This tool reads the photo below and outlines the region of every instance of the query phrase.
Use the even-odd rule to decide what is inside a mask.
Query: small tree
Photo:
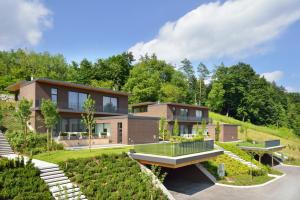
[[[95,116],[94,118],[95,110],[95,102],[89,95],[87,99],[85,101],[83,107],[84,110],[84,114],[82,114],[82,120],[86,127],[87,127],[89,136],[89,149],[91,152],[91,145],[92,131],[95,124]]]
[[[174,123],[173,131],[173,135],[175,136],[179,136],[180,131],[179,130],[179,126],[177,118]]]
[[[241,125],[240,127],[240,131],[241,137],[241,139],[243,135],[244,136],[245,131],[244,126]],[[246,138],[245,139],[246,141]]]
[[[202,119],[201,124],[201,130],[203,136],[204,134],[204,133],[206,130],[206,120],[204,119]]]
[[[165,117],[161,117],[159,124],[159,130],[160,136],[163,140],[164,142],[166,138],[166,131],[167,133],[166,126],[166,119]]]
[[[47,100],[43,99],[42,98],[41,108],[41,112],[43,116],[44,123],[46,127],[47,131],[47,148],[49,152],[51,144],[51,148],[53,144],[53,128],[57,123],[59,119],[59,116],[56,105],[52,100],[48,99]]]
[[[215,130],[215,141],[219,141],[219,137],[220,133],[221,129],[220,131],[220,126],[219,122],[217,122]]]
[[[16,115],[20,122],[23,130],[24,142],[24,147],[28,146],[27,145],[26,136],[27,138],[27,124],[30,119],[31,113],[32,101],[26,100],[28,99],[23,98],[18,104],[18,106],[16,108]]]

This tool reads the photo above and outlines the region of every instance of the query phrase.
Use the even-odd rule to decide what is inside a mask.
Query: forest
[[[61,80],[93,86],[125,91],[130,93],[129,102],[134,103],[147,101],[174,102],[193,104],[208,106],[210,110],[219,113],[230,116],[243,121],[247,121],[259,125],[264,125],[278,127],[286,127],[294,130],[294,133],[300,135],[300,93],[290,93],[286,91],[284,87],[269,82],[263,77],[256,73],[251,65],[244,63],[238,63],[232,66],[218,65],[209,68],[202,63],[195,66],[189,60],[184,59],[177,67],[163,60],[159,60],[155,55],[146,55],[138,59],[134,58],[130,52],[126,52],[106,58],[100,58],[95,61],[84,59],[80,62],[74,62],[68,63],[62,54],[53,55],[46,52],[40,53],[20,49],[13,51],[0,51],[0,93],[6,93],[5,88],[9,85],[17,81],[43,77],[57,80]]]

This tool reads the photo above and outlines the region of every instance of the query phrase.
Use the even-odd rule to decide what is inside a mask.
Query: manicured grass
[[[221,180],[218,182],[221,183],[231,185],[244,186],[255,185],[262,184],[268,181],[273,179],[273,177],[265,176],[254,176],[252,180],[251,175],[237,175],[232,177],[231,177],[227,179]]]
[[[291,165],[300,166],[300,160],[288,160],[284,161],[284,164]]]
[[[93,157],[104,154],[120,154],[124,152],[126,152],[130,151],[128,150],[134,148],[130,146],[125,146],[127,147],[106,148],[97,149],[93,149],[90,151],[89,149],[79,150],[63,150],[48,152],[36,155],[33,157],[36,159],[42,160],[54,163],[58,163],[69,159],[86,158]]]
[[[104,154],[91,158],[72,159],[65,162],[60,162],[60,167],[71,180],[79,185],[84,195],[90,200],[96,200],[100,199],[107,200],[124,199],[141,200],[139,199],[164,200],[168,198],[162,193],[162,191],[153,185],[151,177],[143,172],[141,170],[137,162],[133,160],[123,153],[124,154],[109,154],[111,155]]]
[[[266,146],[262,143],[256,143],[244,142],[240,142],[239,141],[238,146],[253,147],[259,147],[263,148]]]

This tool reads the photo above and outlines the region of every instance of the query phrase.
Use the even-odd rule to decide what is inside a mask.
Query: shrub
[[[33,133],[31,132],[27,134],[27,145],[25,149],[23,145],[24,143],[24,138],[22,133],[15,131],[11,131],[4,134],[7,136],[8,140],[14,151],[15,151],[29,155],[35,155],[47,151],[47,138],[46,134],[41,134]],[[62,144],[58,144],[54,140],[51,147],[51,150],[61,150],[64,148]]]
[[[267,171],[263,169],[251,169],[253,170],[249,170],[248,174],[249,173],[250,176],[252,172],[253,177],[254,176],[262,176],[267,175]]]
[[[39,176],[39,172],[31,163],[27,163],[27,165],[24,165],[24,159],[20,159],[15,161],[13,160],[9,160],[5,158],[0,158],[0,199],[28,200],[32,199],[36,199],[36,200],[40,199],[47,200],[47,199],[51,200],[52,196],[47,185]]]
[[[91,158],[77,159],[73,159],[60,163],[60,167],[64,170],[66,175],[73,181],[80,185],[83,193],[89,199],[167,199],[164,195],[161,190],[157,188],[153,185],[149,176],[142,172],[138,164],[124,153],[122,154],[103,155]]]

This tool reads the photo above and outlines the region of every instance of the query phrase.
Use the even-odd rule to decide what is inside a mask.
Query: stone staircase
[[[5,137],[0,130],[0,156],[4,155],[13,154],[14,154],[14,153],[11,148],[8,142]]]
[[[242,163],[243,164],[247,165],[249,167],[256,168],[254,169],[259,169],[259,167],[254,164],[250,162],[246,161],[230,151],[224,150],[224,154],[225,154],[238,161]]]
[[[50,189],[53,195],[56,200],[66,200],[64,199],[73,200],[86,200],[87,198],[81,193],[79,188],[75,185],[71,183],[69,179],[65,176],[63,171],[61,171],[57,165],[51,165],[47,166],[39,167],[40,173],[41,171],[40,177],[46,182]]]

